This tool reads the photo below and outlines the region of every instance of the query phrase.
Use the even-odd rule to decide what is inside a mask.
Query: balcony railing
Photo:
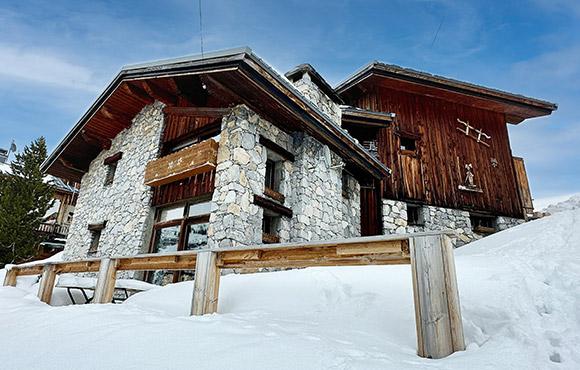
[[[145,178],[145,184],[152,187],[155,187],[180,180],[215,169],[217,160],[217,155],[218,143],[211,138],[200,143],[152,161],[147,164]]]
[[[65,236],[68,234],[69,229],[69,225],[63,225],[55,223],[41,223],[38,228],[37,230],[39,233],[48,234],[56,234],[60,235]]]

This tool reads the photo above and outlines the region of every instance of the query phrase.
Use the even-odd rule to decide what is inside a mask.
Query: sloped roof
[[[459,102],[466,105],[475,106],[506,114],[509,123],[517,124],[526,119],[550,114],[557,109],[557,104],[546,101],[504,91],[454,79],[381,62],[373,61],[361,68],[335,87],[335,91],[343,97],[352,94],[356,94],[357,86],[382,86],[421,94]]]
[[[230,96],[235,96],[236,103],[243,103],[274,123],[292,131],[305,131],[330,147],[356,170],[376,178],[383,178],[391,171],[370,154],[357,142],[309,101],[286,79],[281,76],[247,47],[218,52],[128,66],[123,68],[42,165],[43,170],[56,176],[79,182],[92,160],[104,149],[110,148],[111,141],[120,131],[131,126],[133,117],[145,106],[158,99],[169,105],[191,85],[205,86],[210,85],[216,90],[224,91]]]

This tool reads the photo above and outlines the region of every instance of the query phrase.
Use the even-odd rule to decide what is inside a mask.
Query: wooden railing
[[[154,254],[116,257],[20,267],[14,266],[8,271],[3,285],[16,286],[17,276],[43,274],[38,295],[43,302],[50,303],[56,275],[64,273],[98,272],[98,278],[93,303],[108,303],[113,300],[117,271],[140,270],[195,270],[195,278],[191,314],[200,315],[217,312],[221,268],[294,267],[411,264],[419,356],[433,358],[440,358],[465,348],[451,237],[455,235],[451,232],[427,232],[411,234],[367,237],[330,241],[299,243],[259,245],[240,248],[187,251],[164,254]]]
[[[42,233],[51,234],[57,234],[65,236],[67,235],[69,230],[69,226],[67,225],[63,225],[55,223],[41,223],[38,228],[37,231]]]

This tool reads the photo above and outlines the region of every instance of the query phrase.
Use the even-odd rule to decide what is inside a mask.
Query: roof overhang
[[[524,119],[548,115],[557,108],[557,104],[461,81],[401,67],[382,63],[375,61],[365,66],[334,88],[348,102],[350,97],[355,97],[370,88],[378,86],[429,96],[506,114],[506,122],[514,124],[521,123]]]
[[[343,130],[303,96],[290,82],[281,76],[246,47],[219,52],[130,66],[123,68],[42,165],[41,170],[59,177],[79,182],[89,165],[103,149],[110,147],[111,141],[122,129],[130,127],[132,118],[145,106],[156,100],[169,104],[176,98],[180,87],[195,79],[209,85],[208,90],[218,91],[231,98],[232,102],[245,104],[278,126],[288,131],[304,131],[321,141],[342,157],[349,167],[362,176],[380,179],[389,174],[390,170],[375,158]]]

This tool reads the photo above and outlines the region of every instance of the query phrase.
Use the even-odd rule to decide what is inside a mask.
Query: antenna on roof
[[[201,55],[202,60],[204,56],[203,44],[203,40],[202,23],[202,0],[199,0],[199,14],[200,32],[200,39]]]

